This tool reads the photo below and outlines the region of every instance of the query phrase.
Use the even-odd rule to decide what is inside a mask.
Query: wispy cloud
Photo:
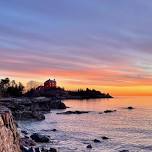
[[[123,1],[119,0],[113,1],[101,0],[79,0],[75,1],[67,0],[46,0],[44,3],[42,0],[24,1],[17,0],[11,1],[2,0],[0,3],[0,16],[1,20],[0,25],[0,70],[1,76],[10,76],[27,82],[31,79],[35,79],[38,81],[42,81],[51,76],[57,78],[60,84],[70,87],[74,86],[79,87],[92,86],[96,88],[115,86],[126,86],[152,85],[152,65],[151,61],[152,57],[152,21],[151,17],[152,9],[152,2],[149,0],[133,0]]]

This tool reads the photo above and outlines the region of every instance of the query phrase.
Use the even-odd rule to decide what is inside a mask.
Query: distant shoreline
[[[59,98],[62,100],[84,100],[97,99],[111,99],[115,97],[110,96],[112,97],[96,97],[92,98],[94,97],[90,98],[84,98],[77,96],[78,97],[74,96],[76,97],[69,97],[65,98],[67,97],[63,98]]]

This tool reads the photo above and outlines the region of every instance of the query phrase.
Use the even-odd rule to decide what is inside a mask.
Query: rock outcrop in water
[[[0,105],[2,105],[8,107],[10,110],[11,108],[12,113],[16,120],[20,120],[33,119],[41,120],[45,119],[44,113],[46,113],[50,112],[51,109],[65,109],[66,107],[64,103],[59,100],[54,100],[51,98],[41,97],[33,98],[29,98],[25,97],[23,98],[4,98],[0,99]]]
[[[135,108],[130,106],[126,108],[129,110],[133,110]]]
[[[94,139],[93,142],[96,143],[101,143],[101,141],[97,139]]]
[[[67,108],[65,104],[62,102],[60,101],[62,100],[53,100],[50,105],[50,108],[53,109],[66,109]]]
[[[48,145],[47,148],[45,148],[39,145],[40,144],[48,144],[50,141],[50,136],[45,135],[38,133],[33,133],[32,135],[28,136],[25,135],[25,136],[20,139],[20,145],[22,152],[57,152],[57,149],[56,149],[52,147],[51,146],[48,150]],[[24,133],[26,134],[28,133],[24,132],[23,131],[23,135]]]
[[[8,108],[1,106],[0,109],[0,152],[21,152],[19,144],[19,134],[18,134],[15,121],[13,119],[12,114]]]
[[[86,148],[91,149],[92,149],[92,147],[90,143],[89,146],[88,144]]]
[[[72,114],[82,114],[89,113],[89,111],[65,111],[67,112],[56,113],[59,114],[63,114],[67,115]]]
[[[116,110],[106,110],[102,112],[99,112],[99,114],[108,113],[112,113],[118,111]]]
[[[48,136],[42,135],[37,133],[33,133],[30,137],[32,137],[30,138],[36,142],[47,143],[50,141],[50,140]]]
[[[108,140],[109,138],[105,136],[100,137],[104,140]]]

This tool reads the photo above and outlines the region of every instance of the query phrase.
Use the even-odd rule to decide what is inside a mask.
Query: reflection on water
[[[67,110],[87,110],[92,112],[87,114],[77,115],[56,115],[57,111],[52,111],[52,113],[46,115],[46,120],[39,122],[20,122],[21,127],[31,132],[38,131],[51,136],[53,143],[47,146],[51,145],[58,148],[59,152],[89,152],[87,151],[96,152],[117,152],[121,150],[126,149],[132,152],[148,152],[152,151],[152,97],[117,97],[113,99],[107,99],[85,100],[70,100],[64,101],[66,105],[71,108]],[[104,114],[99,114],[99,111],[103,111],[108,109],[117,110],[117,112]],[[92,144],[93,148],[92,150],[85,149],[88,143]],[[101,143],[94,143],[91,141],[95,138],[101,140]],[[100,138],[103,136],[107,136],[111,139],[104,141]],[[124,109],[129,106],[132,106],[136,108],[133,110]],[[59,131],[55,132],[50,132],[54,127]]]

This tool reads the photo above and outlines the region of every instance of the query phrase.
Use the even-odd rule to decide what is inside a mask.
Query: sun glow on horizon
[[[146,85],[128,86],[123,86],[105,85],[92,85],[88,83],[89,84],[84,84],[79,80],[78,80],[73,83],[69,80],[71,79],[66,79],[62,78],[45,76],[38,79],[33,79],[27,78],[25,79],[17,77],[8,77],[12,80],[16,80],[18,82],[22,82],[25,87],[25,91],[27,88],[27,83],[32,81],[37,83],[38,84],[43,84],[44,82],[45,81],[50,78],[52,79],[56,78],[57,82],[57,85],[66,89],[67,90],[87,89],[86,88],[94,89],[98,90],[104,93],[108,93],[115,97],[118,96],[152,96],[152,86],[150,85]],[[6,76],[2,77],[0,78],[5,78]]]

